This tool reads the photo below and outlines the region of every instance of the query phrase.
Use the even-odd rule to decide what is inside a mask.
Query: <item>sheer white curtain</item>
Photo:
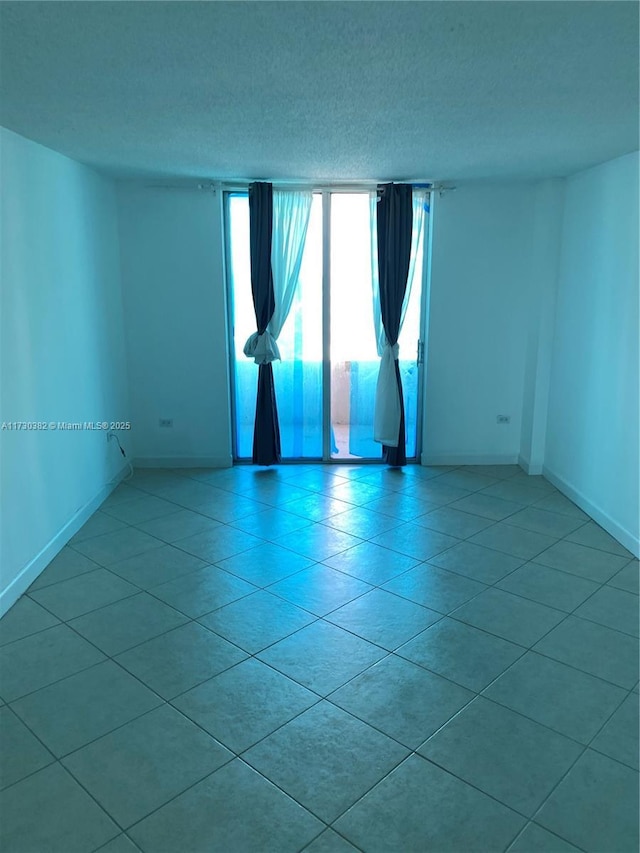
[[[272,271],[275,307],[273,315],[264,334],[253,333],[246,342],[243,351],[246,356],[254,359],[256,364],[269,363],[280,359],[280,352],[277,344],[277,340],[288,316],[297,286],[306,238],[313,196],[311,191],[281,191],[273,190],[273,203],[271,263]]]
[[[374,441],[392,447],[397,447],[401,418],[401,407],[394,364],[399,352],[398,345],[390,346],[383,327],[380,303],[377,238],[377,192],[372,192],[370,196],[371,252],[373,313],[377,350],[381,360],[376,391],[374,415]],[[428,206],[428,191],[414,189],[412,195],[412,236],[410,260],[406,291],[403,301],[400,325],[401,331],[409,300],[419,250],[423,236]]]

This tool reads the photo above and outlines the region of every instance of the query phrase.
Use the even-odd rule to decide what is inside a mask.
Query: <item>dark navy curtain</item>
[[[273,189],[270,183],[254,182],[249,187],[251,283],[258,335],[264,334],[273,315],[275,307],[271,260],[273,206]],[[272,363],[259,364],[256,410],[252,460],[254,464],[270,465],[281,461],[280,433],[273,375]]]
[[[410,262],[413,212],[412,205],[412,185],[392,184],[378,185],[377,222],[377,238],[381,318],[388,342],[393,347],[398,341],[403,301],[406,290]],[[397,447],[383,445],[383,459],[391,466],[402,466],[406,464],[406,449],[404,401],[398,358],[395,358],[395,370],[400,402],[401,417]]]

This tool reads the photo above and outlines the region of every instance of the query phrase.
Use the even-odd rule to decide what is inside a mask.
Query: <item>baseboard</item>
[[[128,464],[114,478],[111,482],[102,487],[98,493],[79,510],[72,517],[45,546],[23,569],[0,594],[0,617],[5,614],[36,579],[45,568],[102,504],[109,495],[129,472]]]
[[[204,457],[182,456],[163,456],[159,457],[136,457],[133,462],[134,467],[143,468],[230,468],[233,464],[233,460],[231,456],[216,456]]]
[[[590,500],[571,484],[545,467],[542,472],[546,479],[581,509],[636,557],[640,557],[640,539],[617,522],[604,511]]]
[[[518,458],[517,463],[522,469],[526,473],[530,475],[543,475],[543,464],[533,464],[527,459],[521,455]]]
[[[518,456],[515,454],[466,454],[454,454],[450,453],[436,454],[423,452],[421,455],[421,464],[425,466],[450,465],[460,466],[465,465],[483,465],[518,464]]]

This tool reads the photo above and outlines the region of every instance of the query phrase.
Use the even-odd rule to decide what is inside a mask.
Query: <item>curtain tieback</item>
[[[254,359],[255,364],[267,364],[281,359],[280,353],[275,337],[267,330],[261,334],[257,332],[253,333],[247,340],[244,346],[243,351],[246,356]]]
[[[401,420],[401,412],[395,367],[395,362],[399,354],[398,344],[391,345],[387,342],[384,347],[382,353],[376,390],[374,414],[374,440],[388,446],[397,447]]]

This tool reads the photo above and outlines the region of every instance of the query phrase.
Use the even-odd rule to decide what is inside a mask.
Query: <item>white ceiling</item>
[[[632,2],[319,2],[1,2],[0,7],[0,124],[80,161],[119,176],[148,176],[332,180],[433,178],[442,180],[534,178],[569,174],[638,148],[638,4]]]

